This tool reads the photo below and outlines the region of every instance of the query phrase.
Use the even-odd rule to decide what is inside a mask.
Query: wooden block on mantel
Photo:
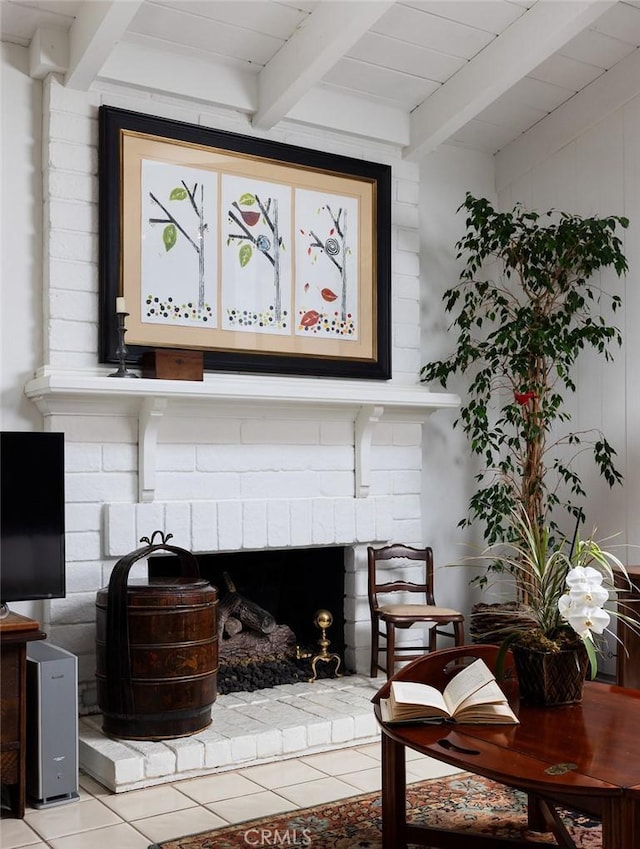
[[[148,378],[172,380],[182,380],[203,381],[203,353],[199,351],[176,350],[170,349],[157,349],[144,352],[142,356],[142,377]]]

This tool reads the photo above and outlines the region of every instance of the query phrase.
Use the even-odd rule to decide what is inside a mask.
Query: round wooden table
[[[529,800],[529,828],[553,832],[559,846],[574,847],[555,813],[555,804],[591,815],[602,820],[603,849],[640,849],[640,691],[587,681],[582,703],[549,708],[520,705],[517,712],[521,724],[515,726],[461,725],[387,725],[381,720],[379,704],[374,707],[382,732],[382,816],[384,849],[402,849],[410,843],[439,847],[460,846],[461,834],[407,823],[405,807],[406,788],[405,751],[407,747],[444,762],[526,792]],[[471,848],[503,846],[494,839],[464,832],[464,846]],[[504,841],[505,846],[531,847],[531,842]],[[386,694],[384,686],[373,701]]]

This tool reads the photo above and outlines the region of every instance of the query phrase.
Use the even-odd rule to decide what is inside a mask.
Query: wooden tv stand
[[[25,773],[26,725],[26,642],[44,639],[46,634],[40,630],[39,622],[12,612],[0,622],[0,782],[8,788],[10,800],[10,811],[14,817],[23,818],[25,810],[25,797],[26,777]]]

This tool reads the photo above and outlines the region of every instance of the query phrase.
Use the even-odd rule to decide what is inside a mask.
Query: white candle
[[[116,298],[116,313],[127,313],[125,298],[120,296]]]

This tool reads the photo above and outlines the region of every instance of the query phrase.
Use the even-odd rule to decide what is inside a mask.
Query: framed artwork
[[[100,362],[118,363],[116,297],[125,299],[127,364],[138,366],[145,351],[162,347],[203,351],[205,369],[380,379],[390,379],[390,244],[391,170],[388,166],[103,106],[100,110],[99,169],[100,314],[99,319]]]

